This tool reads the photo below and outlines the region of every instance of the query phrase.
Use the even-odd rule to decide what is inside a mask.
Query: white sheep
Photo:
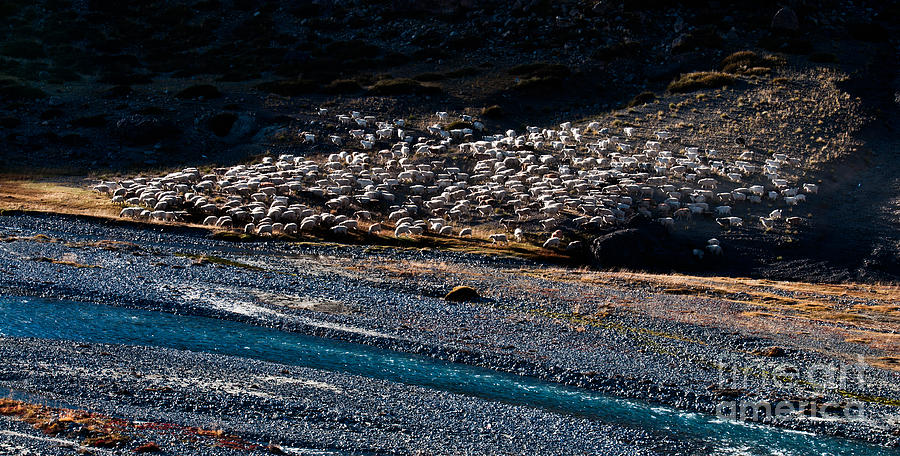
[[[704,178],[697,181],[697,183],[703,188],[712,190],[716,189],[718,183],[715,179],[711,178]]]
[[[692,216],[692,208],[679,208],[674,212],[673,217],[677,220],[690,220]]]
[[[739,217],[722,217],[720,218],[716,218],[716,222],[723,227],[735,227],[743,225],[743,220]]]
[[[395,228],[394,235],[396,237],[398,237],[402,235],[408,235],[412,234],[412,232],[410,228],[410,225],[406,224],[401,224],[403,225],[399,225]]]
[[[522,242],[524,237],[524,233],[522,229],[517,227],[514,231],[514,238],[515,238],[517,242]]]
[[[489,235],[489,238],[492,242],[492,244],[501,243],[508,243],[508,236],[504,233],[495,233]]]
[[[449,228],[449,223],[497,223],[502,214],[515,214],[505,225],[517,242],[525,239],[526,226],[547,234],[560,225],[582,230],[623,224],[631,214],[640,213],[669,227],[682,220],[712,212],[723,226],[740,226],[740,218],[730,216],[745,200],[759,205],[766,196],[774,202],[784,198],[789,207],[802,202],[817,191],[815,184],[797,184],[778,174],[792,158],[782,153],[757,164],[753,155],[745,150],[737,161],[717,157],[716,151],[685,146],[683,154],[662,149],[670,134],[661,128],[654,138],[641,138],[639,127],[625,127],[622,140],[594,121],[580,129],[565,121],[556,129],[528,127],[522,136],[512,130],[472,138],[475,130],[483,131],[483,124],[474,128],[445,130],[440,122],[425,128],[435,136],[418,137],[399,119],[388,123],[355,111],[332,119],[329,127],[325,108],[316,108],[323,130],[298,131],[302,138],[323,134],[336,146],[359,141],[359,148],[329,154],[321,160],[289,154],[263,158],[260,162],[201,172],[194,167],[156,177],[130,179],[120,182],[99,182],[94,189],[136,209],[122,210],[122,217],[136,217],[144,213],[153,220],[173,220],[177,212],[210,225],[253,224],[251,232],[264,232],[269,225],[275,233],[341,226],[354,230],[356,221],[373,221],[376,233],[380,222],[393,222],[394,228],[406,225],[398,235],[419,233],[426,226],[435,233],[471,235],[471,227]],[[444,161],[458,151],[476,161],[471,169],[462,169]],[[721,180],[746,183],[747,187],[715,192]],[[367,211],[369,205],[389,208],[387,217]],[[590,133],[608,136],[590,143],[580,136]],[[397,136],[397,142],[377,151],[374,146]],[[439,110],[435,117],[442,122],[450,117]],[[748,185],[766,178],[766,185]],[[315,214],[326,208],[329,213]]]

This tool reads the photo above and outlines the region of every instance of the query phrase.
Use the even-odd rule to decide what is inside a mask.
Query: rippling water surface
[[[0,335],[120,344],[154,346],[230,355],[364,376],[478,397],[483,399],[539,408],[645,430],[688,443],[706,453],[760,455],[826,454],[831,455],[897,455],[896,451],[849,440],[824,437],[766,426],[721,420],[715,417],[611,397],[596,392],[472,366],[444,362],[426,357],[211,318],[184,316],[88,303],[30,298],[0,297]]]

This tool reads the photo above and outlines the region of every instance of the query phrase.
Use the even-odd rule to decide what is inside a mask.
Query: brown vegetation
[[[764,73],[773,67],[780,66],[786,62],[783,58],[770,55],[765,56],[761,56],[752,51],[740,51],[732,54],[722,60],[721,67],[723,72],[735,74],[743,74],[747,75]]]
[[[89,269],[94,268],[102,268],[98,265],[83,264],[69,259],[54,259],[46,257],[38,257],[33,259],[35,261],[44,262],[61,265],[69,266],[79,268],[85,268]]]
[[[84,411],[54,408],[12,399],[0,398],[0,415],[15,418],[32,425],[46,434],[54,436],[65,435],[75,428],[79,428],[79,434],[87,433],[82,445],[89,446],[111,448],[118,447],[130,441],[130,437],[123,433],[126,422],[99,414],[91,413]]]
[[[441,89],[439,86],[422,84],[415,80],[404,78],[396,79],[383,79],[376,82],[373,86],[369,88],[369,93],[373,95],[387,96],[396,95],[409,95],[413,94],[428,95],[435,95],[441,93]]]
[[[693,73],[683,74],[669,84],[667,90],[672,93],[682,93],[691,92],[703,89],[721,88],[735,83],[737,79],[729,74],[718,72],[695,72]]]

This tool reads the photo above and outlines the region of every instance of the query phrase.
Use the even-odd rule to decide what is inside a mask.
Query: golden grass
[[[900,356],[881,356],[883,357],[867,358],[866,361],[867,363],[873,366],[879,367],[883,369],[896,370],[900,371]]]
[[[109,197],[93,191],[88,187],[89,182],[82,179],[33,180],[19,176],[6,175],[0,177],[0,211],[17,211],[76,215],[121,220],[118,216],[121,206],[111,202]],[[562,253],[545,249],[533,244],[512,242],[505,244],[493,244],[487,240],[490,233],[486,229],[476,228],[472,237],[443,236],[427,233],[418,236],[397,238],[390,235],[369,235],[362,232],[353,232],[348,236],[322,236],[304,235],[300,237],[282,236],[286,240],[301,240],[315,243],[326,242],[418,248],[434,248],[467,253],[491,255],[503,255],[557,263],[570,263],[570,258]],[[206,229],[213,232],[213,236],[225,240],[242,241],[259,239],[258,237],[234,231],[227,231],[197,224],[178,222],[138,221],[150,225],[175,225]]]
[[[0,177],[0,211],[18,210],[23,211],[49,212],[110,218],[118,215],[119,207],[111,202],[109,198],[91,190],[81,183],[74,181],[69,182],[28,180],[6,177]]]
[[[707,293],[715,295],[746,293],[751,293],[762,302],[789,305],[797,304],[800,300],[772,293],[771,291],[778,291],[788,294],[810,297],[818,296],[836,299],[852,299],[884,301],[884,305],[867,306],[870,311],[892,311],[900,308],[896,303],[900,302],[900,285],[892,284],[862,284],[854,283],[832,284],[819,284],[799,282],[778,281],[737,277],[703,277],[674,274],[659,274],[632,272],[584,272],[580,274],[579,280],[590,283],[627,282],[661,286],[676,290],[681,294],[685,294],[682,290],[691,290],[697,293]]]
[[[121,206],[111,202],[109,197],[90,190],[89,185],[94,182],[81,178],[52,177],[45,180],[36,180],[17,175],[0,175],[0,211],[16,211],[74,215],[119,220],[126,220],[118,217]],[[409,237],[395,237],[390,234],[372,235],[365,233],[368,224],[360,224],[361,231],[353,231],[345,236],[336,236],[326,233],[315,235],[305,233],[298,236],[281,235],[277,237],[287,241],[298,241],[315,244],[347,244],[385,246],[416,249],[433,248],[465,253],[515,257],[560,264],[572,264],[572,259],[560,251],[544,249],[539,245],[526,242],[511,242],[504,244],[493,244],[488,238],[492,231],[485,227],[473,227],[473,235],[468,237],[442,236],[430,233]],[[138,223],[157,226],[162,225],[186,226],[210,231],[214,238],[232,241],[249,241],[261,239],[257,236],[193,223],[152,221],[132,221]]]
[[[667,287],[662,291],[677,289],[679,294],[688,294],[720,298],[764,308],[766,312],[782,316],[838,323],[848,323],[861,328],[887,333],[900,329],[900,316],[896,311],[900,296],[900,288],[896,285],[828,284],[817,284],[744,278],[714,277],[697,277],[677,275],[658,275],[639,273],[621,273],[612,273],[611,278],[626,282],[635,282],[647,285]],[[846,300],[864,300],[868,304],[845,305]],[[596,275],[589,275],[581,280],[594,281]]]
[[[659,295],[675,295],[685,297],[675,308],[661,309],[654,305],[655,299],[635,305],[616,304],[630,312],[646,313],[696,324],[729,327],[744,331],[778,334],[788,336],[817,334],[834,342],[858,343],[883,351],[885,355],[900,357],[900,288],[895,284],[820,284],[725,277],[699,277],[673,274],[669,275],[634,272],[604,272],[556,268],[522,269],[521,274],[549,280],[581,283],[602,288],[646,290]],[[900,364],[885,360],[875,360],[873,364],[883,368],[900,370]],[[836,356],[851,356],[840,345],[829,345]]]

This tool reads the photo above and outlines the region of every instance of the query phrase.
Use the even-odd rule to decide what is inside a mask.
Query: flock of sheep
[[[556,129],[528,127],[526,131],[487,135],[482,124],[465,115],[457,119],[462,128],[445,129],[451,117],[445,112],[435,113],[435,123],[418,132],[401,120],[383,121],[354,112],[335,116],[338,133],[321,138],[309,131],[298,132],[298,139],[306,143],[328,142],[343,150],[325,157],[284,155],[265,158],[260,163],[221,168],[203,174],[195,167],[153,178],[138,177],[118,182],[103,182],[93,187],[124,206],[120,216],[163,221],[187,220],[258,235],[328,230],[339,235],[356,229],[375,233],[390,229],[394,236],[416,236],[428,231],[444,236],[471,236],[474,226],[495,227],[486,237],[497,244],[537,235],[546,248],[576,248],[579,242],[563,243],[563,230],[585,230],[616,226],[638,212],[670,228],[695,218],[710,217],[723,227],[742,226],[751,219],[733,215],[733,206],[767,203],[777,207],[765,217],[754,218],[768,230],[780,223],[802,224],[799,217],[784,217],[783,209],[803,203],[807,195],[818,192],[815,184],[794,185],[786,179],[785,168],[800,165],[798,160],[780,152],[766,157],[746,150],[733,162],[719,156],[715,150],[696,147],[676,147],[669,131],[642,132],[633,126],[614,131],[595,122],[577,127],[566,121]],[[705,249],[712,254],[722,253],[714,238]],[[317,115],[329,119],[327,109],[319,109]]]

